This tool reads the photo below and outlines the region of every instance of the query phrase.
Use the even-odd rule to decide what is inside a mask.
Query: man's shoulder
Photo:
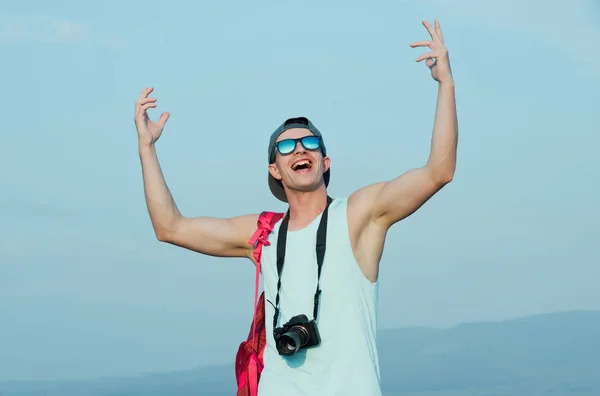
[[[361,223],[369,219],[371,216],[377,197],[385,185],[384,181],[363,186],[347,197],[348,215],[354,218]]]
[[[360,188],[348,196],[348,201],[350,205],[360,206],[364,206],[366,204],[372,203],[384,187],[386,183],[384,182],[376,182],[378,183],[373,183]]]

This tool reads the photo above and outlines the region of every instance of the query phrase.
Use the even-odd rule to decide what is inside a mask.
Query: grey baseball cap
[[[276,152],[275,143],[280,135],[287,130],[295,128],[302,128],[307,129],[315,135],[321,138],[321,150],[323,155],[326,156],[326,148],[323,140],[323,136],[310,120],[305,117],[300,117],[296,118],[291,118],[282,123],[271,135],[268,150],[268,157],[269,165],[275,161]],[[275,197],[284,202],[287,202],[285,191],[281,182],[273,177],[268,172],[268,184],[271,191]],[[328,186],[330,178],[330,168],[323,174],[325,186]]]

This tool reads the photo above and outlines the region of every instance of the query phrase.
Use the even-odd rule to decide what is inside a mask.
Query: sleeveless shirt
[[[381,396],[379,363],[376,343],[377,319],[378,282],[372,283],[364,276],[353,254],[349,235],[347,215],[347,198],[337,198],[330,204],[328,216],[326,249],[320,281],[321,292],[317,317],[317,325],[321,338],[321,344],[315,347],[301,349],[291,356],[281,356],[277,351],[273,335],[273,318],[278,279],[276,260],[277,241],[281,220],[276,224],[268,239],[271,244],[263,247],[262,260],[262,271],[265,296],[266,345],[264,353],[264,367],[259,384],[258,396],[349,396]],[[322,213],[305,228],[287,233],[286,251],[281,280],[278,327],[286,323],[290,318],[299,314],[305,314],[309,320],[313,320],[314,296],[317,284],[316,235]]]

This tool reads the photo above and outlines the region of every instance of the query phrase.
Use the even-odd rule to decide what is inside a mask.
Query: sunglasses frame
[[[273,147],[273,153],[272,157],[274,161],[275,155],[275,149],[282,155],[288,155],[292,154],[295,150],[299,141],[302,144],[303,148],[310,151],[313,151],[321,149],[321,136],[309,135],[298,138],[290,138],[284,139],[275,143]],[[292,150],[290,152],[282,153],[280,149],[280,144],[287,141],[294,141],[294,145]],[[303,140],[308,138],[315,139],[319,142],[316,148],[309,148],[304,144]]]

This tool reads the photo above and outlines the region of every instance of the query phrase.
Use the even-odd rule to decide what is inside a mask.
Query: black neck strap
[[[319,285],[320,276],[325,254],[326,244],[327,224],[328,210],[331,203],[333,201],[331,197],[327,196],[327,205],[322,215],[317,232],[316,249],[316,254],[318,269],[317,285],[314,300],[314,310],[313,314],[315,321],[317,317],[319,298],[321,292]],[[273,328],[277,328],[277,322],[279,314],[279,293],[281,285],[281,276],[285,259],[286,243],[289,219],[289,209],[280,227],[277,244],[277,264],[278,278],[276,299],[274,308],[275,310],[273,321]]]

